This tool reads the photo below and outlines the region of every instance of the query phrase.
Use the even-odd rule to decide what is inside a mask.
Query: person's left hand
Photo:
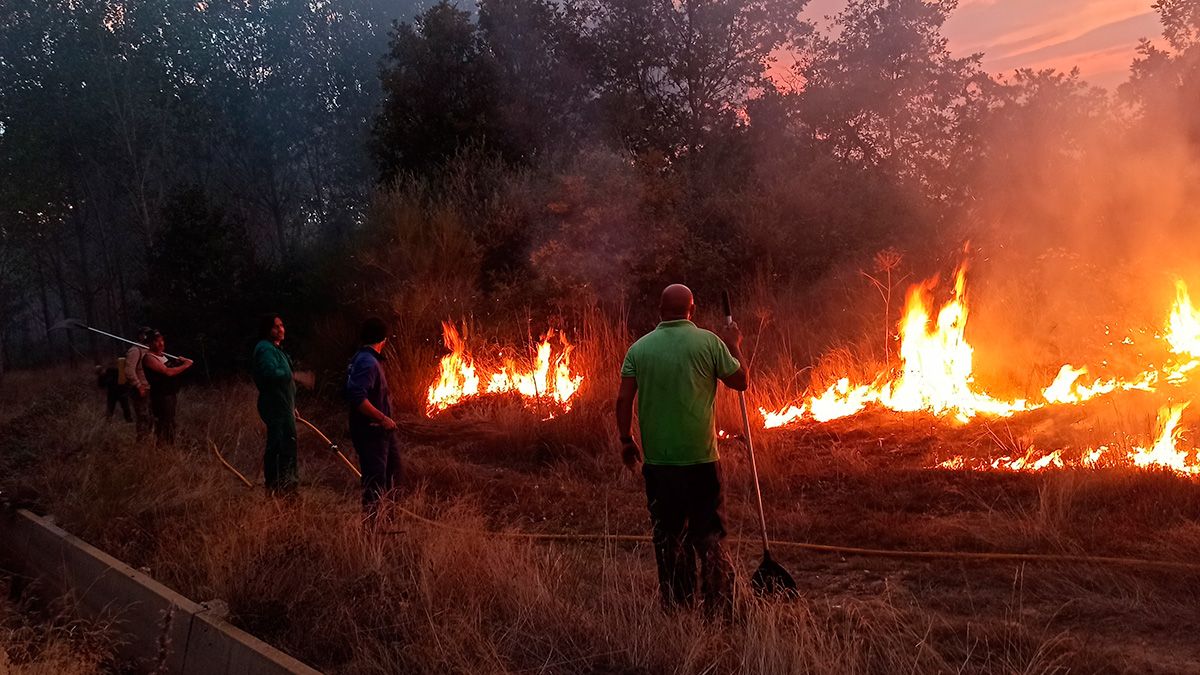
[[[312,371],[298,371],[293,374],[293,378],[297,384],[307,389],[313,389],[315,386],[315,377]]]

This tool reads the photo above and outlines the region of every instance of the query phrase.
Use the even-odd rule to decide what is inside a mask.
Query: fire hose
[[[1120,557],[1061,554],[908,550],[902,549],[879,549],[839,545],[830,545],[773,539],[771,544],[784,547],[823,553],[836,553],[855,556],[929,560],[952,559],[986,562],[1054,563],[1071,564],[1085,563],[1110,566],[1119,566],[1166,570],[1200,574],[1200,563],[1192,563]],[[449,532],[514,539],[569,542],[591,542],[595,541],[614,542],[651,543],[652,537],[645,535],[601,534],[568,534],[495,531],[455,527],[423,516],[398,504],[394,504],[397,511],[424,524]],[[757,538],[731,538],[732,543],[758,545],[762,542]]]
[[[313,424],[296,413],[296,420],[301,422],[317,434],[354,474],[361,479],[362,475],[360,470],[341,452],[337,444],[333,442]],[[209,443],[212,451],[220,463],[248,487],[254,487],[253,483],[224,458],[216,444],[210,438]]]
[[[826,544],[774,539],[771,544],[782,547],[820,553],[832,553],[853,556],[916,560],[958,560],[982,562],[1089,564],[1117,567],[1127,567],[1200,574],[1200,563],[1192,563],[1124,557],[1063,554],[886,549]],[[570,534],[488,530],[457,527],[426,517],[395,502],[396,511],[422,524],[448,532],[470,535],[532,541],[563,542],[605,542],[652,543],[652,537],[645,535],[594,533]],[[361,478],[361,473],[322,432],[302,418],[297,417],[331,446],[356,477]],[[233,473],[248,487],[253,487],[252,483],[222,457],[216,445],[210,441],[211,447],[222,464]],[[762,544],[760,538],[731,538],[732,543],[756,545]],[[384,534],[402,534],[394,531]]]
[[[297,412],[295,416],[297,420],[301,422],[317,434],[329,447],[331,451],[335,453],[356,476],[361,479],[362,475],[360,470],[341,452],[337,444],[333,443],[329,438],[314,425],[310,422],[302,417]]]

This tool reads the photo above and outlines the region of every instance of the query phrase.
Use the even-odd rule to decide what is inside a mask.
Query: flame
[[[1173,352],[1178,355],[1185,355],[1194,358],[1200,357],[1200,314],[1192,303],[1186,284],[1181,280],[1176,280],[1176,300],[1169,316],[1164,337]]]
[[[1077,369],[1069,364],[1062,367],[1055,379],[1043,392],[1043,397],[1047,403],[1056,404],[1078,403],[1119,390],[1126,391],[1138,390],[1145,391],[1154,391],[1161,374],[1156,370],[1148,370],[1129,380],[1114,379],[1104,380],[1097,379],[1089,385],[1081,383],[1080,379],[1088,373],[1088,368],[1082,367]]]
[[[531,406],[550,402],[562,412],[570,411],[570,401],[581,386],[584,376],[572,373],[570,363],[573,346],[562,332],[550,330],[543,336],[535,351],[531,369],[526,369],[513,358],[505,358],[497,370],[484,379],[479,376],[473,359],[467,350],[466,342],[452,323],[442,322],[443,341],[450,353],[441,359],[438,379],[428,388],[426,415],[431,416],[467,399],[481,395],[480,384],[486,380],[485,394],[517,393]],[[552,340],[557,334],[558,348],[556,355]]]
[[[934,319],[932,295],[937,279],[928,280],[911,287],[899,328],[901,368],[880,374],[871,384],[854,383],[844,376],[807,401],[774,411],[760,408],[765,428],[777,428],[807,419],[824,422],[853,415],[873,405],[901,412],[922,411],[966,423],[977,416],[1004,417],[1050,405],[1075,404],[1118,391],[1156,391],[1161,382],[1177,385],[1187,382],[1191,372],[1200,366],[1200,311],[1193,305],[1185,282],[1176,280],[1176,297],[1162,336],[1174,358],[1160,367],[1149,367],[1133,377],[1087,380],[1088,367],[1063,364],[1053,381],[1040,392],[1044,402],[1031,402],[1024,399],[1004,400],[974,389],[972,348],[965,338],[967,316],[965,264],[956,271],[953,297],[940,307]],[[1133,344],[1127,336],[1121,344]]]
[[[1148,446],[1133,446],[1123,452],[1106,445],[1086,449],[1075,459],[1066,459],[1067,450],[1061,449],[1043,455],[1031,444],[1023,456],[1015,458],[1005,456],[987,462],[956,456],[941,462],[938,467],[948,469],[991,469],[1009,471],[1035,471],[1051,468],[1079,467],[1094,468],[1101,465],[1102,458],[1105,466],[1126,466],[1147,469],[1161,469],[1185,475],[1200,475],[1200,449],[1180,449],[1185,430],[1181,425],[1181,419],[1190,402],[1164,407],[1159,410],[1156,439]]]
[[[1163,408],[1159,414],[1159,419],[1161,430],[1154,444],[1149,448],[1135,448],[1131,456],[1134,465],[1142,468],[1159,467],[1182,473],[1193,474],[1200,473],[1200,461],[1191,464],[1187,459],[1191,452],[1176,449],[1177,443],[1182,440],[1183,429],[1178,426],[1182,415],[1190,403],[1184,403],[1180,405]]]
[[[451,351],[440,360],[440,372],[438,380],[429,387],[427,398],[427,415],[431,415],[458,403],[466,398],[478,395],[480,382],[473,362],[466,350],[465,341],[456,329],[454,325],[448,322],[442,322],[444,346]]]
[[[981,412],[996,416],[1006,416],[1028,408],[1024,400],[1005,402],[975,391],[973,387],[973,349],[964,337],[968,314],[965,298],[965,264],[956,271],[953,298],[938,311],[936,322],[931,327],[929,309],[932,305],[930,294],[935,282],[929,281],[918,285],[910,292],[905,317],[901,329],[902,342],[900,356],[904,367],[899,379],[883,390],[881,401],[888,408],[903,412],[927,411],[937,415],[951,414],[964,423]]]
[[[1181,279],[1175,282],[1176,298],[1168,318],[1163,335],[1169,351],[1174,355],[1175,361],[1158,368],[1152,367],[1129,379],[1112,378],[1106,380],[1096,379],[1090,384],[1084,384],[1081,379],[1089,373],[1086,367],[1076,368],[1069,364],[1063,366],[1050,386],[1043,390],[1043,397],[1047,403],[1055,404],[1078,403],[1116,391],[1155,391],[1160,380],[1177,385],[1187,382],[1189,373],[1200,365],[1200,313],[1191,302],[1187,286]],[[1121,343],[1132,344],[1130,338],[1126,337]]]
[[[965,422],[979,414],[1006,416],[1035,407],[1024,400],[1005,401],[977,391],[973,385],[973,349],[964,336],[968,315],[966,299],[966,264],[956,271],[953,297],[940,308],[934,318],[932,293],[937,284],[936,278],[917,284],[909,291],[900,328],[901,346],[899,354],[902,366],[896,371],[883,373],[870,384],[853,384],[848,377],[841,378],[821,393],[799,406],[794,405],[774,412],[759,408],[766,428],[780,427],[808,416],[819,423],[852,415],[873,404],[901,412],[923,411]]]

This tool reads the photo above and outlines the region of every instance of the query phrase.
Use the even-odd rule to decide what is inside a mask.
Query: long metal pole
[[[768,550],[769,543],[763,502],[752,437],[745,392],[739,390],[738,395],[744,435],[749,455],[754,483],[760,525],[761,537],[764,551]],[[728,325],[732,325],[733,320],[730,312],[726,317]],[[731,311],[727,307],[727,312]]]
[[[55,325],[50,329],[73,327],[85,329],[128,344],[134,346],[149,350],[148,346],[92,327],[75,320],[68,320]],[[164,352],[164,355],[173,359],[181,359],[181,357]]]

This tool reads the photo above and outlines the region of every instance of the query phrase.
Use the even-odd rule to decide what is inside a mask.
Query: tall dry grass
[[[499,454],[477,459],[471,446],[416,446],[405,451],[409,486],[398,504],[438,519],[452,531],[399,518],[374,534],[360,525],[355,482],[343,468],[302,438],[304,488],[296,501],[269,499],[261,489],[247,490],[221,469],[205,448],[211,439],[247,474],[255,477],[261,444],[249,385],[229,385],[209,390],[186,390],[181,403],[181,442],[172,449],[133,444],[128,426],[99,421],[91,392],[78,390],[54,410],[54,425],[29,436],[40,459],[5,480],[71,530],[197,600],[224,599],[235,623],[321,669],[341,673],[441,672],[654,673],[727,673],[1056,672],[1057,662],[1075,651],[1020,619],[999,633],[985,622],[976,630],[989,641],[985,652],[953,622],[925,609],[902,588],[880,593],[823,596],[787,603],[758,601],[740,585],[737,618],[728,623],[713,623],[691,612],[664,613],[657,604],[652,557],[646,546],[535,543],[484,534],[491,529],[634,532],[646,527],[638,483],[616,476],[612,460],[587,459],[594,450],[579,449],[539,460],[535,451],[513,445],[510,463]],[[544,434],[566,445],[585,423],[577,420]],[[744,567],[753,566],[756,550],[735,548]],[[535,461],[522,470],[522,453]],[[506,442],[529,442],[518,433]]]
[[[0,576],[0,675],[90,675],[121,667],[113,658],[116,636],[104,623],[85,621],[73,617],[68,607],[60,601],[48,602],[35,602],[32,598],[38,589],[27,589],[23,595],[15,590],[10,579]],[[9,598],[19,595],[28,596],[16,601]]]

